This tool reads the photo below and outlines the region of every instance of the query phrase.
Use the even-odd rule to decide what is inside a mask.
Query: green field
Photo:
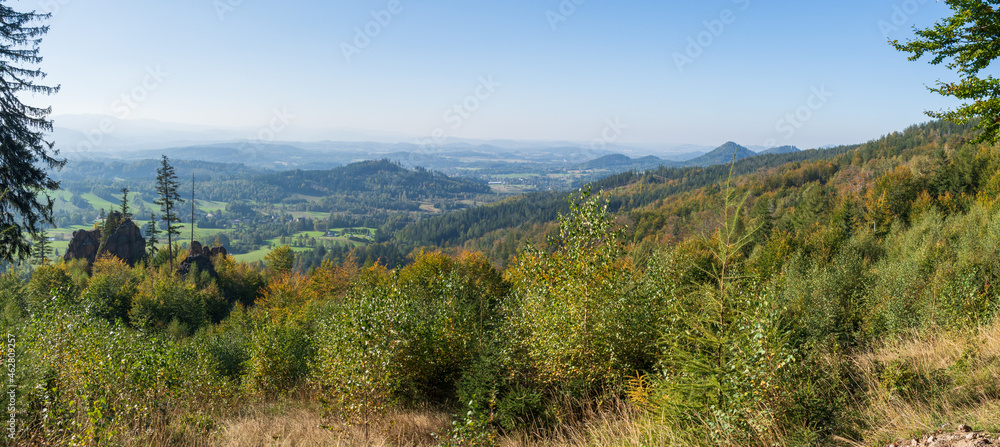
[[[305,212],[294,211],[290,212],[286,212],[294,218],[309,218],[314,220],[319,219],[326,219],[329,215],[329,213],[317,212]]]
[[[200,200],[196,200],[196,205],[199,210],[210,213],[219,210],[225,210],[229,203],[227,202],[223,202]]]
[[[319,240],[336,242],[342,245],[349,245],[358,246],[365,245],[358,242],[350,240],[344,237],[322,237],[326,233],[313,231],[308,231],[304,232],[300,232],[286,238],[291,249],[297,253],[312,251],[313,247],[294,246],[295,240],[299,235],[303,235],[308,238],[315,238]],[[232,255],[238,262],[255,262],[262,261],[272,249],[267,247],[262,248],[246,254]],[[281,246],[281,237],[270,239],[266,241],[270,246],[277,247]],[[363,228],[355,228],[358,230],[367,230],[374,232],[375,229]],[[333,229],[335,231],[343,231],[343,228]]]
[[[261,261],[273,250],[267,247],[262,248],[249,253],[232,256],[239,262],[249,263]],[[311,250],[307,248],[291,247],[294,252],[305,252]]]
[[[112,203],[95,195],[91,193],[87,193],[83,194],[80,194],[80,196],[94,207],[94,209],[98,209],[112,210],[120,208],[120,203]]]

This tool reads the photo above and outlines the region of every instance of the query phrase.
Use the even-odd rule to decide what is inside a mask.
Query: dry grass
[[[718,435],[712,438],[707,427],[718,424],[701,423],[702,429],[690,430],[679,429],[681,425],[669,420],[661,420],[653,414],[640,410],[627,402],[615,401],[594,411],[588,411],[579,419],[550,430],[538,430],[507,436],[501,440],[502,447],[539,447],[546,446],[567,447],[666,446],[688,447],[722,445],[729,446],[759,446],[778,447],[786,445],[785,434],[776,430],[751,435],[745,434]]]
[[[434,446],[438,441],[432,434],[442,435],[451,423],[447,414],[434,412],[397,412],[370,430],[370,438],[366,440],[363,428],[339,426],[332,429],[320,427],[320,413],[309,404],[299,402],[292,406],[275,404],[267,408],[225,421],[212,444],[220,446]],[[502,447],[533,447],[552,446],[575,447],[593,446],[698,445],[692,440],[686,440],[672,433],[666,425],[655,423],[626,403],[616,402],[596,410],[592,409],[554,430],[534,430],[505,436],[499,440]]]
[[[867,401],[861,411],[865,437],[871,446],[920,435],[961,423],[979,430],[995,431],[1000,428],[1000,321],[974,332],[958,334],[936,331],[923,335],[915,334],[907,340],[890,342],[855,359],[862,383],[868,388]],[[918,385],[908,392],[890,389],[884,372],[885,364],[910,373]]]
[[[438,411],[397,411],[369,428],[367,435],[363,427],[336,424],[324,419],[320,405],[303,392],[270,401],[234,403],[228,415],[218,416],[226,411],[213,411],[216,416],[207,416],[200,412],[195,415],[181,410],[167,415],[152,427],[118,435],[115,444],[132,447],[155,445],[192,447],[225,446],[277,447],[290,446],[389,446],[417,447],[437,445],[452,423],[449,414]],[[589,405],[581,401],[566,402],[577,405],[577,412],[553,429],[538,429],[506,435],[499,439],[499,445],[505,447],[536,447],[549,446],[572,447],[607,446],[672,446],[687,447],[717,445],[746,446],[783,446],[787,444],[783,432],[761,433],[754,437],[735,437],[711,438],[707,429],[682,431],[673,421],[664,421],[620,399],[598,405]],[[41,445],[69,444],[65,442],[50,443]],[[702,423],[703,428],[713,424]]]
[[[239,447],[247,446],[274,447],[311,446],[434,446],[437,442],[433,435],[442,433],[450,423],[448,414],[436,412],[399,412],[391,415],[381,422],[369,428],[367,436],[364,428],[339,424],[325,425],[320,411],[310,405],[283,405],[255,411],[224,421],[213,445]]]

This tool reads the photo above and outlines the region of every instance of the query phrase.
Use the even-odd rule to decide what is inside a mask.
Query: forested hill
[[[721,164],[728,164],[732,162],[734,158],[740,160],[757,156],[758,154],[740,145],[730,141],[712,151],[707,154],[684,163],[686,166],[709,166]]]
[[[424,219],[405,228],[399,235],[400,240],[419,245],[447,246],[462,245],[493,232],[554,222],[559,213],[568,212],[568,199],[574,192],[544,192],[524,195],[487,205]],[[640,191],[633,191],[625,197],[616,197],[610,206],[614,212],[623,212],[661,200],[669,196],[716,184],[725,179],[732,166],[735,176],[743,175],[792,163],[828,159],[842,155],[859,147],[854,145],[821,150],[813,150],[764,155],[742,158],[733,166],[729,164],[718,164],[707,167],[686,167],[664,166],[643,172],[630,171],[610,176],[586,185],[596,192],[642,183],[651,186]]]
[[[161,162],[159,159],[131,160],[77,160],[71,158],[63,169],[52,173],[60,180],[71,182],[90,180],[98,180],[102,183],[117,180],[138,180],[143,181],[154,179]],[[172,160],[171,163],[180,178],[190,178],[193,173],[201,181],[209,180],[235,178],[247,178],[267,172],[261,169],[253,168],[237,163],[223,163],[206,161]]]
[[[958,125],[947,122],[931,122],[906,129],[863,144],[824,149],[760,155],[739,160],[733,165],[726,164],[707,167],[664,167],[644,172],[627,172],[605,178],[588,185],[592,190],[609,192],[610,210],[632,224],[635,241],[667,234],[680,238],[703,229],[709,223],[699,221],[699,215],[716,202],[712,198],[733,170],[734,183],[751,189],[755,196],[766,195],[777,201],[767,205],[776,215],[795,210],[806,186],[818,184],[818,194],[831,194],[828,186],[834,179],[841,189],[851,188],[855,195],[873,190],[877,180],[898,165],[916,160],[925,171],[934,170],[933,178],[921,180],[929,183],[934,194],[949,192],[953,197],[978,188],[981,168],[975,168],[976,148],[965,143],[974,137],[971,125]],[[486,252],[494,262],[504,263],[525,240],[545,240],[538,226],[553,228],[555,216],[568,210],[567,200],[572,192],[535,194],[513,198],[489,205],[424,219],[408,226],[397,235],[399,240],[418,245],[461,246]],[[920,192],[905,183],[884,190],[886,201],[901,200],[898,195]]]
[[[576,165],[575,168],[581,170],[592,170],[619,173],[629,171],[645,171],[662,167],[707,167],[721,164],[728,165],[733,161],[734,157],[738,160],[775,154],[782,154],[799,152],[799,149],[793,146],[784,146],[771,148],[758,153],[738,144],[730,141],[706,154],[685,160],[667,160],[652,155],[634,159],[622,154],[611,154]],[[599,177],[583,178],[585,182]]]
[[[413,170],[409,170],[396,163],[383,159],[383,160],[359,162],[329,170],[319,170],[309,171],[295,170],[263,175],[256,177],[260,182],[280,188],[287,193],[315,196],[327,196],[334,193],[355,192],[374,192],[391,195],[434,197],[451,197],[462,194],[488,194],[492,191],[485,182],[451,177],[419,167]]]
[[[193,173],[196,178],[198,198],[205,200],[224,202],[243,201],[264,204],[270,203],[303,201],[302,196],[324,199],[325,203],[314,203],[314,209],[323,211],[351,209],[360,212],[359,201],[383,208],[412,210],[420,205],[416,202],[440,199],[457,200],[491,195],[491,189],[482,181],[450,177],[444,174],[419,168],[409,170],[389,160],[366,161],[326,170],[267,172],[242,165],[179,160],[173,162],[185,189]],[[114,203],[119,200],[116,195],[123,186],[145,197],[155,197],[153,181],[160,160],[136,161],[73,161],[60,174],[64,188],[74,194],[90,193]]]

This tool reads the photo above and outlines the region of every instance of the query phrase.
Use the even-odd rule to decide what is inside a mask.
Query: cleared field
[[[292,236],[286,237],[287,244],[294,252],[298,253],[311,251],[315,247],[304,247],[295,245],[295,240],[298,236],[302,235],[307,238],[315,238],[318,240],[335,242],[341,245],[354,246],[361,246],[365,244],[350,240],[345,237],[322,237],[326,233],[313,231],[299,232]],[[262,261],[272,249],[267,247],[262,248],[245,254],[233,255],[236,260],[240,262],[255,262]],[[267,240],[267,243],[274,247],[279,247],[286,244],[281,244],[281,237]],[[368,230],[374,233],[374,229],[362,228],[356,228],[356,230]],[[333,229],[334,231],[343,232],[343,228]]]
[[[518,174],[503,174],[494,176],[494,177],[512,179],[520,179],[533,178],[537,178],[542,176],[542,174],[536,173],[520,173]]]
[[[86,193],[79,196],[88,202],[96,209],[114,210],[120,208],[120,203],[112,203],[95,195],[91,193]]]
[[[272,248],[265,247],[246,254],[234,255],[232,256],[239,262],[243,262],[248,263],[262,261],[272,250]],[[311,248],[301,247],[291,247],[292,251],[297,253],[306,252],[312,250]],[[276,244],[275,247],[281,246]]]
[[[200,200],[196,200],[196,207],[200,210],[204,212],[213,212],[217,210],[225,210],[229,203],[227,202],[223,202]]]
[[[71,238],[73,232],[80,230],[89,230],[94,227],[91,225],[75,225],[65,228],[59,228],[51,229],[47,230],[48,235],[57,239],[66,238]]]
[[[286,212],[294,218],[307,218],[315,220],[318,219],[326,219],[329,215],[329,213],[317,212],[307,212],[294,211],[290,212]]]

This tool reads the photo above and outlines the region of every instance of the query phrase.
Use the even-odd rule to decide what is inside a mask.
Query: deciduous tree
[[[993,8],[1000,3],[996,0],[944,0],[953,9],[953,15],[943,19],[930,28],[915,30],[916,37],[904,44],[896,40],[890,42],[897,50],[910,53],[910,60],[917,60],[926,55],[932,56],[930,63],[936,65],[946,62],[948,68],[957,71],[960,79],[956,82],[937,81],[937,86],[928,89],[944,96],[951,96],[968,102],[954,110],[930,111],[926,112],[929,116],[961,123],[979,119],[978,127],[984,131],[978,136],[979,141],[996,142],[1000,137],[1000,80],[990,75],[980,78],[980,73],[989,67],[1000,54],[1000,13]]]

